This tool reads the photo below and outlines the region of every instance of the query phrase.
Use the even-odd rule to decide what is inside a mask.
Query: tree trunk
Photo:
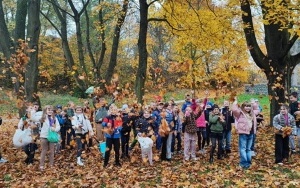
[[[9,59],[14,51],[14,47],[13,42],[11,39],[10,34],[9,32],[6,24],[4,11],[3,6],[3,0],[0,0],[0,48],[2,51],[6,60],[10,60]],[[1,68],[2,63],[1,62],[0,67],[1,69],[2,67]]]
[[[27,0],[18,0],[17,3],[16,20],[15,28],[14,37],[15,44],[18,44],[18,40],[20,39],[24,40],[25,38],[26,19],[27,13]]]
[[[106,77],[105,79],[108,84],[110,82],[113,75],[115,66],[116,66],[117,62],[118,49],[120,37],[120,31],[125,19],[127,13],[129,0],[124,0],[123,3],[123,7],[119,18],[118,19],[117,24],[115,27],[113,41],[111,55],[108,69],[107,70]]]
[[[40,0],[29,0],[28,3],[28,15],[27,36],[28,46],[30,50],[29,54],[28,55],[30,59],[27,65],[26,64],[25,79],[25,87],[26,101],[29,102],[35,102],[35,101],[39,102],[39,99],[37,94],[37,90],[38,66],[38,49],[39,51],[38,47],[40,31],[40,13],[39,15],[40,7]]]
[[[140,6],[140,26],[138,43],[139,51],[139,61],[136,79],[135,85],[135,89],[137,97],[139,103],[143,104],[143,98],[145,90],[145,87],[144,89],[147,73],[147,60],[148,56],[147,52],[146,43],[148,24],[148,5],[146,1],[147,0],[139,0]]]
[[[103,14],[103,9],[101,8],[98,13],[98,17],[101,29],[101,34],[100,32],[101,40],[101,48],[100,55],[98,60],[94,71],[96,77],[94,78],[98,81],[100,81],[100,79],[102,79],[100,72],[100,70],[103,64],[106,50],[106,43],[104,27]],[[101,2],[101,0],[99,0],[99,5]]]

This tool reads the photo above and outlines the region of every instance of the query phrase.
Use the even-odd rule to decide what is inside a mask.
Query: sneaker
[[[0,161],[0,163],[5,163],[9,161],[3,158],[1,158]]]
[[[192,159],[193,161],[197,161],[199,159],[197,157],[193,157]]]
[[[283,163],[281,162],[276,163],[279,165],[283,165]]]
[[[41,166],[39,167],[40,171],[44,171],[44,166]]]
[[[296,150],[294,149],[290,152],[293,154],[297,153],[296,152]]]
[[[253,151],[251,151],[251,155],[252,157],[256,156],[256,153]]]

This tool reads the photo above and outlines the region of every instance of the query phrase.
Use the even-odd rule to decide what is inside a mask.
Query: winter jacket
[[[183,124],[182,123],[183,127],[183,131],[188,133],[192,134],[197,132],[196,120],[202,113],[202,111],[200,111],[196,114],[192,113],[188,116],[185,117],[185,120]]]
[[[166,110],[166,120],[168,123],[169,127],[171,131],[175,130],[175,119],[174,115],[172,111]]]
[[[48,118],[46,118],[45,122],[42,122],[42,127],[41,129],[40,138],[47,138],[50,130],[51,129],[56,132],[59,132],[60,130],[60,125],[58,120],[55,116],[54,123],[51,127],[50,124],[50,122]]]
[[[133,118],[130,117],[127,113],[123,113],[122,116],[122,126],[121,135],[125,136],[125,135],[129,136],[130,134],[133,123]]]
[[[205,113],[202,113],[196,120],[196,126],[200,128],[205,128],[206,126],[206,124]],[[205,98],[203,102],[202,110],[203,109],[204,109],[206,105],[207,101],[207,98]]]
[[[221,112],[224,117],[226,123],[224,129],[228,131],[231,131],[232,129],[232,123],[234,123],[234,119],[232,111],[228,109],[230,108],[227,107],[225,107],[221,109]]]
[[[192,105],[192,103],[193,102],[189,101],[186,100],[184,104],[182,106],[181,110],[184,114],[185,112],[185,111],[187,107]]]
[[[294,113],[295,113],[295,112],[300,110],[299,107],[298,102],[296,101],[292,103],[290,103],[289,108],[290,106],[290,111],[291,115],[293,115],[295,119],[296,123],[296,126],[299,127],[300,127],[300,121],[296,116]]]
[[[219,115],[218,115],[211,113],[209,117],[209,123],[211,124],[210,129],[212,133],[222,133],[224,129],[224,127],[226,123],[227,122],[221,122],[219,118]]]
[[[84,115],[85,114],[79,114],[81,115],[74,114],[76,115],[72,117],[72,127],[75,131],[76,134],[84,134],[88,132],[90,132],[90,134],[93,134],[93,130],[90,122]],[[79,126],[82,125],[82,127]]]
[[[122,129],[122,126],[117,126],[118,124],[118,120],[115,119],[118,118],[114,115],[110,115],[106,117],[103,120],[102,125],[104,128],[107,127],[108,122],[109,123],[111,123],[113,131],[113,133],[112,134],[106,133],[105,132],[105,137],[108,138],[120,138],[120,133]]]
[[[293,135],[297,135],[297,130],[295,121],[294,117],[290,114],[288,114],[288,116],[287,121],[284,116],[285,115],[280,114],[276,114],[278,115],[274,116],[273,121],[273,125],[278,131],[277,130],[276,134],[282,134],[282,133],[281,129],[286,126],[290,126],[292,129],[292,133]]]
[[[196,126],[200,128],[205,128],[206,126],[205,113],[202,113],[196,120]]]
[[[235,117],[236,125],[235,123],[236,130],[238,133],[239,134],[250,134],[252,127],[253,127],[254,134],[256,133],[257,125],[256,115],[254,114],[253,110],[251,111],[252,121],[252,125],[249,125],[249,124],[246,118],[244,113],[242,111],[235,102],[234,104],[233,102],[232,108],[233,116]]]

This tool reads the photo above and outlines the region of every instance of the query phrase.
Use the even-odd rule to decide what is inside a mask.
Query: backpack
[[[105,118],[106,117],[108,113],[107,114],[107,109],[104,107],[102,107],[98,109],[97,110],[95,114],[95,122],[102,122],[103,118]]]

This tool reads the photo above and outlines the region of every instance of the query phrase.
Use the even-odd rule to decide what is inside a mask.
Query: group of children
[[[229,101],[224,101],[224,106],[220,107],[208,100],[207,96],[203,99],[192,99],[190,95],[186,95],[185,101],[181,108],[172,100],[166,102],[156,101],[144,106],[136,104],[131,105],[125,104],[119,109],[113,99],[108,105],[104,98],[93,98],[93,106],[86,100],[82,106],[76,106],[72,101],[65,107],[59,105],[55,107],[48,105],[41,111],[36,103],[29,105],[26,114],[19,120],[18,129],[31,129],[32,142],[22,147],[27,155],[25,162],[29,164],[33,163],[35,152],[37,148],[36,140],[40,138],[41,148],[40,169],[44,170],[45,166],[44,162],[47,151],[50,150],[49,159],[51,167],[54,163],[54,154],[61,149],[68,149],[73,147],[72,140],[76,140],[77,150],[76,157],[78,166],[84,166],[81,156],[83,150],[93,145],[93,137],[99,142],[105,142],[106,146],[103,165],[108,166],[112,148],[114,148],[115,161],[114,165],[121,166],[120,161],[130,157],[130,151],[134,150],[137,142],[139,143],[143,160],[148,160],[150,165],[153,165],[153,147],[160,153],[160,160],[171,161],[174,153],[182,153],[182,135],[183,137],[183,157],[184,161],[197,160],[196,153],[206,154],[205,145],[210,146],[209,162],[214,163],[214,152],[217,148],[217,159],[221,159],[231,154],[231,132],[234,125],[239,137],[238,141],[240,158],[239,166],[247,170],[251,164],[251,159],[254,155],[254,147],[257,124],[260,119],[256,117],[261,111],[257,101],[245,102],[239,105],[234,101],[230,109]],[[288,106],[282,104],[280,114],[274,117],[273,125],[277,130],[275,140],[275,162],[281,164],[288,156],[290,135],[299,135],[299,120],[295,121],[295,116],[299,115],[299,106],[293,108],[292,115],[288,113]],[[52,143],[47,138],[50,130],[60,133],[61,141],[57,143]],[[293,127],[289,134],[284,127]],[[283,137],[283,132],[288,137]]]

